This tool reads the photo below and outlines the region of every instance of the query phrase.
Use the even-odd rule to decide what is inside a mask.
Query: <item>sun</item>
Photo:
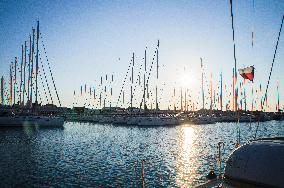
[[[188,73],[184,73],[180,75],[179,74],[178,81],[178,85],[181,87],[186,88],[190,88],[196,83],[196,79],[193,75],[193,74]]]

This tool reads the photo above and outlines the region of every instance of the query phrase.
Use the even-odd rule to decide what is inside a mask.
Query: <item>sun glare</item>
[[[183,73],[183,74],[179,76],[178,83],[180,87],[187,88],[191,88],[196,82],[196,78],[191,74],[187,73]]]

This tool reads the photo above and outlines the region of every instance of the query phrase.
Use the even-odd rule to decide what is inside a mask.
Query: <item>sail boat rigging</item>
[[[21,47],[21,59],[20,63],[16,56],[14,62],[11,63],[10,68],[10,106],[6,106],[1,109],[0,126],[24,126],[28,125],[49,126],[63,126],[64,118],[59,116],[56,116],[55,113],[60,113],[60,109],[55,106],[54,108],[49,111],[51,105],[42,106],[43,99],[39,91],[40,87],[44,89],[44,93],[46,97],[46,101],[48,101],[47,94],[43,83],[42,74],[38,75],[43,71],[46,80],[46,75],[43,66],[42,59],[40,58],[39,47],[39,40],[40,36],[39,25],[39,21],[37,21],[37,25],[36,30],[32,27],[32,38],[29,34],[30,44],[28,67],[28,76],[27,85],[26,82],[26,72],[25,72],[27,64],[26,59],[26,52],[27,48],[26,41]],[[56,93],[59,101],[59,105],[61,105],[55,85],[53,77],[48,60],[47,58],[47,62]],[[39,87],[38,76],[40,76],[41,81],[43,86]],[[39,69],[39,58],[42,65],[42,70]],[[18,77],[17,74],[18,70],[19,72]],[[26,92],[26,85],[28,89]],[[25,102],[25,97],[27,99]],[[3,87],[0,88],[3,90]]]

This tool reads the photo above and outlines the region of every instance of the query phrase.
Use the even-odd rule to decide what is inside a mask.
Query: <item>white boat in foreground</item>
[[[233,152],[230,156],[226,163],[224,178],[211,181],[198,187],[205,187],[209,188],[218,187],[227,188],[242,187],[253,188],[260,187],[258,188],[271,187],[283,187],[284,183],[284,137],[274,138],[264,138],[253,141],[240,147]]]
[[[11,127],[30,126],[51,127],[62,127],[64,123],[64,119],[63,117],[55,116],[43,116],[27,115],[29,116],[23,115],[25,116],[21,116],[15,115],[17,116],[0,116],[0,127]]]

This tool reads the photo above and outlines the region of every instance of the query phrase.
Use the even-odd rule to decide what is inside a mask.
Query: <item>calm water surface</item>
[[[211,125],[184,125],[173,127],[159,127],[145,128],[129,126],[118,126],[67,122],[62,129],[48,129],[26,128],[0,129],[0,187],[47,187],[51,186],[60,187],[109,187],[141,187],[141,160],[145,159],[145,187],[191,187],[206,181],[205,176],[212,167],[219,173],[216,162],[217,154],[217,143],[221,141],[225,143],[222,149],[223,158],[227,158],[234,148],[237,136],[237,126],[233,123],[219,123]],[[260,124],[257,136],[284,136],[284,122],[271,121]],[[241,143],[245,143],[254,137],[257,124],[240,123]]]

